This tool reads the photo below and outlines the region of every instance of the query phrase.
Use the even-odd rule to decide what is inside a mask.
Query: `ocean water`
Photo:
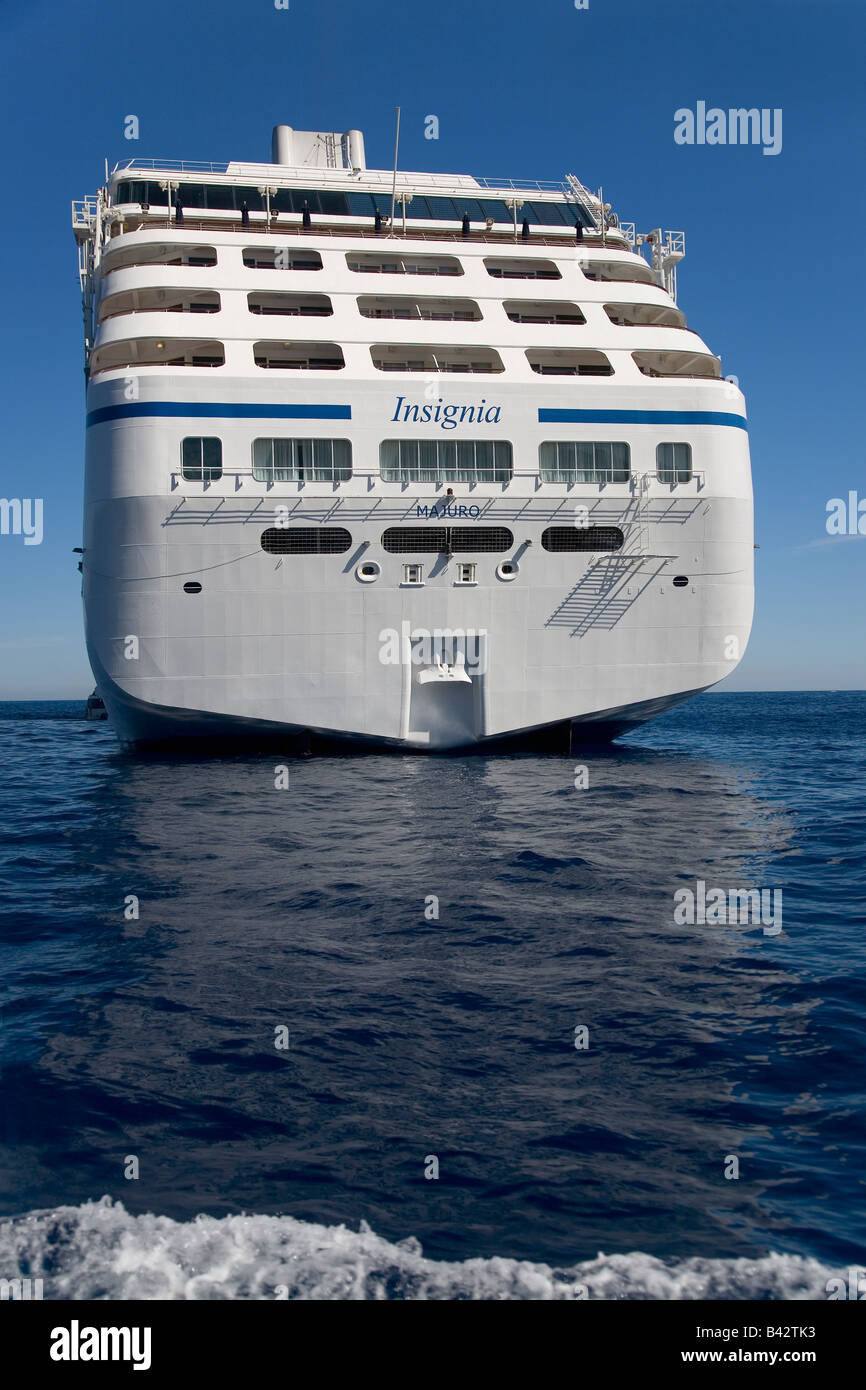
[[[3,949],[0,1277],[42,1276],[48,1298],[573,1298],[824,1298],[827,1278],[866,1261],[866,874],[866,693],[705,694],[608,749],[577,756],[287,758],[288,788],[274,786],[279,754],[132,758],[120,752],[106,723],[85,723],[80,704],[0,705],[0,907]],[[756,887],[782,893],[781,931],[758,922],[675,921],[675,892]]]

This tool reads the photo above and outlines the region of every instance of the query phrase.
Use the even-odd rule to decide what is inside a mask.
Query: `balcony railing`
[[[110,237],[148,230],[190,231],[198,233],[221,232],[299,237],[320,236],[354,239],[371,239],[387,246],[389,240],[561,247],[565,245],[592,249],[604,245],[609,249],[630,250],[624,238],[622,247],[611,246],[617,231],[607,231],[604,242],[600,233],[585,230],[582,239],[578,244],[573,227],[545,228],[544,232],[531,231],[529,238],[523,238],[521,231],[500,224],[499,229],[474,227],[466,234],[459,228],[424,228],[408,219],[405,231],[399,218],[391,228],[384,220],[381,232],[369,225],[314,225],[306,229],[302,224],[300,214],[272,214],[269,222],[266,212],[249,212],[249,225],[242,224],[240,212],[233,219],[224,215],[211,219],[204,219],[185,210],[181,224],[168,217],[168,210],[161,207],[148,213],[129,213],[112,223]]]
[[[447,479],[428,481],[413,479],[386,481],[378,470],[353,469],[351,477],[345,480],[290,479],[281,480],[257,478],[251,469],[224,469],[218,479],[185,479],[180,468],[171,472],[171,488],[173,492],[183,484],[200,486],[206,491],[221,483],[233,482],[233,491],[239,492],[250,482],[270,493],[274,488],[287,487],[302,489],[309,486],[330,488],[335,491],[348,486],[355,480],[365,480],[368,492],[378,484],[389,489],[399,488],[402,493],[411,488],[441,492],[445,488],[461,487],[471,492],[480,487],[490,487],[504,491],[517,482],[532,482],[537,490],[543,487],[568,489],[619,487],[647,502],[647,484],[655,482],[665,490],[696,484],[697,492],[705,487],[705,473],[696,470],[688,480],[673,481],[659,478],[658,472],[633,472],[625,479],[598,478],[590,482],[542,481],[538,470],[514,470],[509,478],[497,481],[456,483]],[[449,504],[459,504],[460,497],[448,497]]]

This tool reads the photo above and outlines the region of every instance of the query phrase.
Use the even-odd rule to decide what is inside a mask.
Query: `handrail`
[[[662,478],[657,471],[648,471],[639,476],[645,478],[648,482],[654,480],[664,487],[670,487],[684,486],[691,482],[696,482],[700,491],[705,485],[705,470],[693,470],[688,479],[678,479]]]
[[[301,486],[320,485],[339,487],[359,479],[382,483],[389,487],[421,487],[439,490],[447,487],[460,486],[472,489],[479,487],[506,488],[513,482],[532,479],[539,487],[564,487],[569,491],[575,487],[604,487],[619,486],[636,493],[645,481],[657,480],[664,487],[685,485],[690,482],[697,482],[699,490],[704,486],[705,475],[704,471],[695,471],[689,479],[673,482],[668,479],[660,479],[657,472],[630,473],[627,479],[616,480],[599,478],[588,481],[568,482],[564,480],[552,481],[542,480],[538,469],[515,469],[510,478],[505,480],[456,483],[452,480],[429,481],[416,479],[390,481],[383,479],[378,469],[357,469],[353,467],[351,477],[345,480],[311,479],[289,479],[271,480],[255,477],[252,469],[223,469],[219,478],[206,480],[200,479],[183,479],[182,469],[173,469],[171,473],[172,483],[191,482],[208,487],[224,479],[249,480],[265,485],[268,491],[275,486],[289,483]]]
[[[147,230],[173,232],[193,231],[203,233],[211,231],[241,232],[246,235],[288,233],[292,236],[321,236],[374,239],[387,248],[389,241],[400,240],[440,241],[531,246],[561,246],[565,244],[590,249],[603,245],[610,251],[629,251],[629,245],[611,246],[611,231],[606,232],[606,241],[602,242],[601,233],[585,232],[581,243],[576,242],[573,228],[549,229],[550,234],[531,233],[529,238],[515,237],[513,229],[499,231],[471,230],[467,236],[461,230],[429,229],[407,226],[405,233],[400,225],[387,229],[384,221],[381,233],[370,227],[346,226],[319,226],[303,227],[300,214],[272,214],[269,224],[266,213],[249,212],[250,227],[241,226],[241,212],[234,220],[222,216],[214,220],[192,218],[187,210],[179,227],[173,219],[169,224],[167,209],[158,213],[150,214],[126,214],[121,221],[113,224],[114,236]],[[136,216],[142,218],[142,225],[130,228],[126,224]],[[280,222],[280,218],[296,218],[295,222]],[[114,231],[120,225],[121,232]]]
[[[227,173],[230,162],[186,161],[167,159],[149,159],[137,157],[115,164],[111,171],[111,177],[118,172],[136,169],[176,171],[203,172],[222,174]]]
[[[543,180],[511,179],[504,178],[494,179],[473,176],[478,184],[482,187],[491,189],[498,188],[518,190],[530,190],[559,192],[567,194],[570,192],[569,185],[563,181]]]
[[[253,161],[234,161],[216,162],[167,159],[150,159],[138,157],[116,164],[111,171],[111,178],[117,173],[137,170],[218,174],[241,178],[246,177],[245,170],[252,177],[263,177],[278,184],[281,180],[327,182],[336,175],[340,182],[349,182],[363,192],[366,180],[375,185],[390,183],[393,175],[387,171],[364,169],[358,174],[346,168],[291,166]],[[458,175],[438,174],[431,171],[398,171],[398,179],[409,185],[436,187],[452,184],[465,190],[474,185],[485,189],[569,193],[571,189],[566,181],[479,177],[466,174]]]
[[[98,199],[96,195],[89,195],[83,199],[71,201],[73,227],[80,226],[90,226],[96,215],[98,204]]]

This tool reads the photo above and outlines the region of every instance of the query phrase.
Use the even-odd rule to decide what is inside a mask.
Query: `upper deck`
[[[571,174],[564,183],[366,169],[361,132],[341,136],[276,128],[273,163],[208,163],[135,159],[116,166],[98,195],[73,205],[73,224],[79,245],[88,374],[135,368],[220,368],[244,375],[258,370],[324,372],[352,367],[352,376],[378,372],[502,372],[516,380],[532,376],[720,376],[720,366],[675,306],[676,265],[683,255],[683,235],[657,231],[641,238]],[[304,317],[300,341],[284,341],[295,327],[280,317]],[[211,316],[167,321],[165,312]],[[637,252],[648,245],[652,263]]]
[[[278,126],[274,132],[272,163],[179,161],[168,159],[131,159],[115,167],[99,195],[73,203],[73,225],[80,245],[136,228],[183,223],[195,230],[219,230],[239,225],[275,232],[300,224],[303,229],[372,236],[420,235],[426,238],[539,239],[555,243],[567,237],[628,249],[640,244],[632,224],[621,225],[600,194],[593,194],[573,175],[560,182],[399,171],[367,170],[362,133],[297,132]]]

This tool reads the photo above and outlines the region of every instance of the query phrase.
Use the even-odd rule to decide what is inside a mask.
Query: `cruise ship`
[[[97,194],[72,204],[84,310],[87,442],[82,576],[87,646],[97,688],[119,741],[128,748],[275,737],[298,750],[353,744],[420,752],[532,746],[570,753],[589,740],[612,739],[723,679],[743,657],[753,616],[753,494],[744,397],[678,307],[676,277],[685,235],[656,228],[641,234],[571,174],[561,183],[406,172],[368,169],[362,132],[311,132],[275,127],[270,163],[202,163],[135,159],[114,168]]]

